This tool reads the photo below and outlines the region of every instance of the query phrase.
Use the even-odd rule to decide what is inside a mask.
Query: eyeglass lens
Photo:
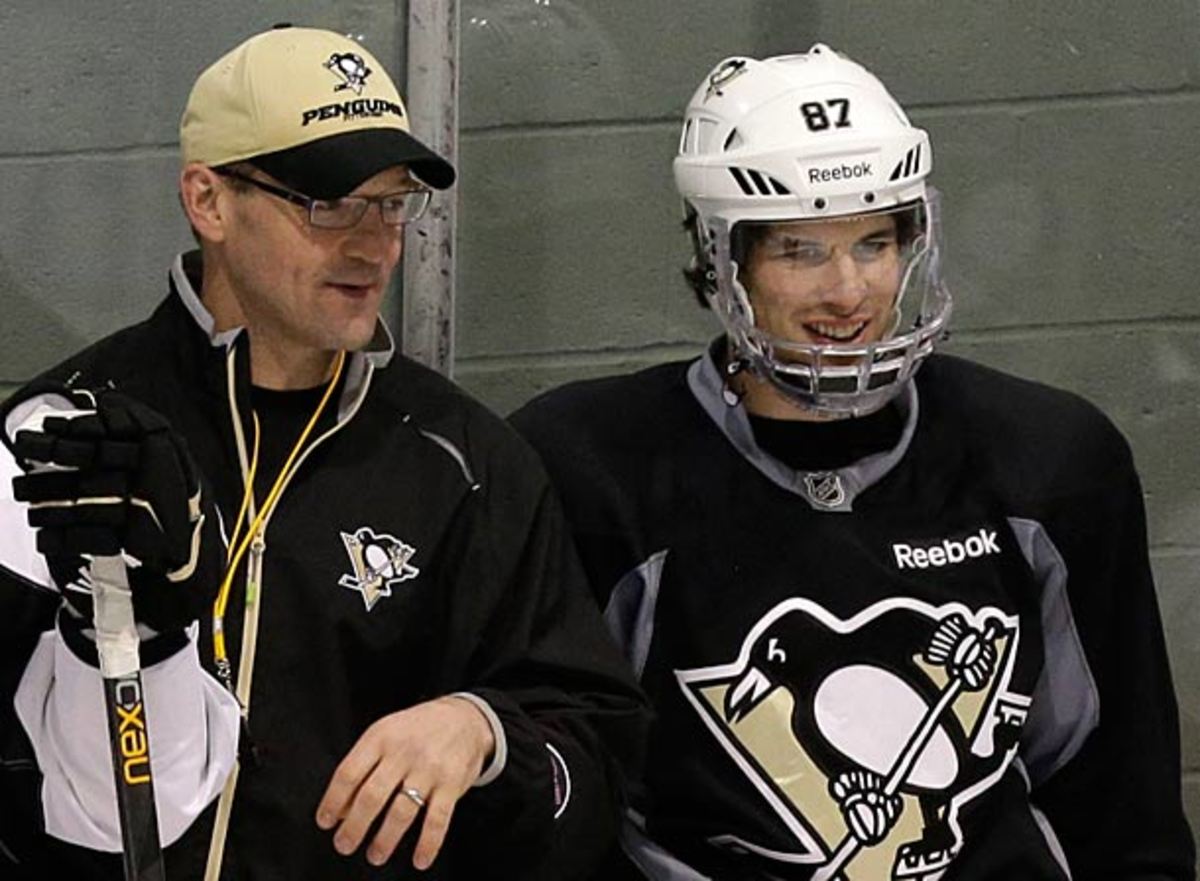
[[[425,210],[430,200],[430,193],[426,190],[413,190],[374,197],[348,196],[330,200],[315,200],[311,203],[310,214],[312,225],[330,228],[344,228],[356,225],[361,220],[372,203],[379,203],[383,222],[388,225],[399,226],[419,218]]]

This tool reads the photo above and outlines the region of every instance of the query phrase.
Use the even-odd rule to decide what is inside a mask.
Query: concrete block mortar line
[[[616,134],[643,131],[656,128],[678,129],[682,117],[659,117],[603,119],[592,121],[569,120],[531,123],[508,123],[475,127],[465,126],[461,129],[461,138],[482,140],[508,137],[513,135],[530,136],[591,135],[599,132]]]
[[[1047,323],[1016,325],[1005,327],[977,328],[958,330],[951,329],[951,337],[955,342],[1010,341],[1056,337],[1074,338],[1091,335],[1099,331],[1111,332],[1155,330],[1175,332],[1195,332],[1200,330],[1200,315],[1194,316],[1155,316],[1087,321],[1074,321],[1070,324]]]
[[[1169,543],[1152,546],[1150,555],[1152,559],[1174,559],[1195,557],[1200,556],[1200,536],[1197,536],[1196,544],[1187,544]]]
[[[1200,89],[1184,89],[1109,92],[986,99],[974,99],[967,101],[927,102],[913,101],[905,106],[910,116],[935,115],[961,116],[998,111],[1027,112],[1095,107],[1102,108],[1144,107],[1149,105],[1200,102]],[[678,128],[681,116],[670,115],[589,120],[562,120],[504,123],[479,126],[465,126],[460,130],[463,138],[481,139],[505,137],[518,134],[523,136],[589,134],[600,132],[620,133],[661,127]]]
[[[640,346],[519,353],[513,354],[486,354],[462,357],[457,362],[457,366],[473,372],[500,372],[550,366],[567,368],[621,363],[633,360],[646,360],[649,364],[697,355],[703,348],[707,341],[685,342],[663,343]]]
[[[1130,90],[1031,96],[976,99],[961,101],[931,102],[912,101],[904,105],[910,116],[926,113],[970,114],[982,111],[1004,110],[1009,111],[1034,111],[1046,109],[1067,109],[1093,107],[1143,107],[1148,105],[1186,103],[1200,100],[1200,89],[1190,86],[1172,89]]]
[[[12,153],[0,153],[0,164],[10,164],[36,162],[58,162],[107,161],[113,159],[159,158],[178,154],[179,148],[178,141],[164,144],[138,144],[104,148],[88,148],[76,150],[61,150]]]
[[[569,367],[637,359],[675,359],[695,353],[707,343],[708,338],[696,340],[617,347],[535,351],[512,353],[484,353],[458,358],[457,365],[474,370],[498,371],[552,365]],[[1050,338],[1074,338],[1092,335],[1098,331],[1111,332],[1158,330],[1185,333],[1200,331],[1200,317],[1152,317],[1072,323],[1068,325],[1048,323],[1007,327],[952,331],[951,336],[954,342],[968,343]]]

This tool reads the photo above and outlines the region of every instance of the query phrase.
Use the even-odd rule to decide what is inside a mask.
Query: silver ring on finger
[[[401,790],[402,794],[418,806],[418,808],[423,808],[425,805],[425,799],[418,789],[411,787],[406,787]]]

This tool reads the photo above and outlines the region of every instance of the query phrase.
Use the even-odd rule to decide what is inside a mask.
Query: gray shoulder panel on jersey
[[[1072,874],[1060,841],[1049,820],[1041,810],[1031,803],[1026,803],[1033,817],[1035,824],[1041,833],[1049,851],[1062,871],[1066,881],[1072,881]],[[1020,756],[1013,759],[1013,766],[1018,772],[1027,790],[1031,787],[1029,773]]]
[[[662,571],[669,550],[663,549],[653,554],[642,563],[624,575],[614,587],[604,612],[605,621],[639,680],[642,676],[653,635],[654,619]]]
[[[909,381],[895,401],[905,417],[905,425],[897,444],[891,449],[866,457],[847,467],[828,471],[797,471],[762,450],[757,444],[743,403],[731,404],[726,401],[724,380],[710,353],[705,353],[690,366],[687,374],[689,387],[702,408],[740,454],[767,478],[780,487],[801,497],[815,510],[850,512],[857,496],[878,482],[894,468],[908,449],[918,423],[919,405],[915,384]]]
[[[1063,558],[1041,524],[1032,520],[1012,517],[1009,521],[1022,552],[1042,588],[1040,611],[1045,660],[1032,697],[1032,703],[1022,736],[1021,755],[1033,785],[1042,783],[1076,755],[1089,735],[1098,726],[1100,709],[1098,691],[1076,628],[1066,589],[1068,573]]]
[[[1037,807],[1030,803],[1029,807],[1035,822],[1045,839],[1048,848],[1061,869],[1067,881],[1071,881],[1072,876],[1065,853],[1047,817]]]
[[[656,881],[711,881],[708,875],[704,875],[682,862],[647,836],[641,827],[644,826],[644,819],[632,810],[627,812],[627,816],[620,831],[620,846],[625,853],[647,878]]]

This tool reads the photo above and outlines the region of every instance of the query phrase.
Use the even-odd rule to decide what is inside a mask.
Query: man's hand
[[[477,779],[495,747],[491,726],[482,712],[468,700],[450,695],[388,715],[370,726],[339,765],[317,809],[317,825],[324,830],[336,829],[333,846],[342,854],[349,855],[359,847],[375,819],[383,815],[382,825],[367,850],[367,860],[374,865],[384,865],[423,808],[425,817],[413,859],[414,867],[423,870],[431,866],[443,843],[457,801]]]

